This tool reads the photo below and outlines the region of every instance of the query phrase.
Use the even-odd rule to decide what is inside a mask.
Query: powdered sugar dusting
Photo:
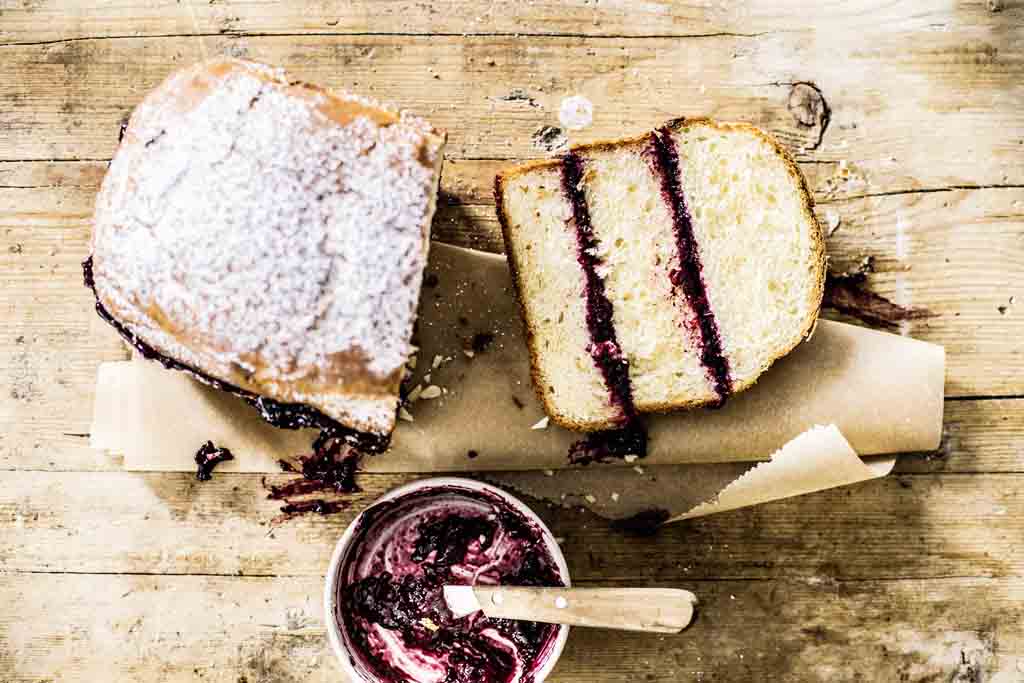
[[[439,138],[429,138],[426,123],[407,117],[364,115],[357,106],[344,126],[323,113],[329,96],[312,88],[293,93],[279,71],[233,61],[231,67],[201,99],[180,91],[195,87],[204,66],[171,78],[165,86],[178,90],[149,97],[134,114],[127,139],[113,161],[97,203],[94,243],[97,292],[140,337],[158,346],[169,335],[189,342],[193,365],[229,367],[263,389],[288,399],[307,392],[289,392],[288,381],[304,380],[304,387],[326,385],[349,396],[339,404],[357,407],[356,398],[377,398],[397,391],[396,377],[411,351],[410,338],[426,259],[440,151]],[[359,420],[380,423],[379,403]],[[346,95],[345,100],[372,107],[367,100]],[[206,80],[216,67],[206,66]],[[195,106],[181,106],[191,96]]]

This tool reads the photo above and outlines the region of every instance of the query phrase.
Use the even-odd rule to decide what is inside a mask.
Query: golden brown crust
[[[674,131],[679,132],[696,125],[702,125],[725,131],[744,130],[764,140],[779,154],[792,177],[797,181],[805,217],[811,224],[814,261],[817,266],[809,306],[809,313],[793,343],[786,347],[776,350],[757,375],[747,381],[732,383],[732,393],[738,393],[754,385],[759,377],[777,360],[785,356],[810,336],[817,321],[824,292],[826,268],[824,234],[813,210],[814,203],[803,174],[787,150],[770,135],[750,124],[742,122],[719,122],[706,117],[688,119],[675,119],[665,124]],[[561,158],[527,162],[499,172],[496,177],[494,192],[499,223],[501,227],[507,257],[525,329],[525,336],[531,359],[531,374],[535,390],[548,416],[558,425],[574,431],[589,432],[613,429],[619,426],[612,420],[582,422],[561,414],[547,396],[541,376],[539,353],[535,343],[535,329],[522,298],[519,272],[512,243],[509,221],[503,202],[504,184],[534,170],[561,166]],[[636,403],[637,411],[644,413],[666,413],[718,404],[718,397],[705,400],[698,399],[669,403]],[[611,140],[601,140],[571,147],[570,151],[578,153],[615,150],[630,145],[643,144],[651,133]]]

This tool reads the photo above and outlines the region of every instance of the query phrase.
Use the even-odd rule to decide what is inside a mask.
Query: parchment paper
[[[389,453],[365,460],[367,470],[384,472],[468,471],[567,468],[567,449],[580,436],[552,425],[543,430],[530,428],[545,417],[530,382],[528,355],[504,257],[434,243],[427,278],[434,286],[425,288],[421,303],[415,383],[439,387],[448,393],[431,400],[419,399],[409,410],[415,422],[400,421]],[[721,410],[699,410],[649,418],[650,451],[647,465],[760,460],[815,424],[834,424],[862,455],[936,449],[941,436],[945,353],[940,346],[823,319],[811,339],[775,364],[752,389],[731,398]],[[99,370],[92,436],[92,445],[125,454],[125,468],[140,470],[188,470],[193,452],[208,438],[234,450],[238,459],[220,466],[227,471],[274,472],[279,456],[306,451],[315,434],[268,427],[245,403],[150,362],[105,363]],[[478,334],[494,334],[493,342],[470,358],[465,352]]]
[[[557,503],[579,503],[614,519],[656,506],[675,515],[703,514],[883,476],[893,467],[891,456],[863,461],[856,456],[935,449],[941,437],[945,354],[940,346],[822,319],[811,339],[774,365],[752,389],[731,398],[724,408],[648,417],[650,453],[642,462],[619,461],[566,472],[568,447],[581,436],[554,426],[532,428],[545,417],[531,385],[528,354],[505,260],[499,256],[434,243],[421,304],[413,385],[439,387],[442,396],[415,401],[408,410],[414,421],[400,420],[390,452],[363,460],[365,470],[380,472],[482,471],[492,480]],[[126,470],[187,471],[195,468],[191,456],[206,439],[233,450],[237,459],[219,465],[218,471],[277,472],[277,459],[307,452],[316,432],[274,429],[240,400],[150,362],[137,360],[104,364],[99,368],[91,445],[124,455]],[[767,465],[751,469],[751,462],[763,460],[789,442]],[[716,505],[690,509],[715,497],[731,482]]]
[[[648,467],[640,465],[634,470],[591,469],[542,473],[534,471],[493,473],[484,478],[520,492],[564,506],[580,505],[611,519],[622,519],[653,510],[664,510],[674,522],[860,482],[890,474],[895,462],[895,455],[859,457],[834,425],[813,427],[789,442],[771,456],[770,461],[755,463],[729,463]]]

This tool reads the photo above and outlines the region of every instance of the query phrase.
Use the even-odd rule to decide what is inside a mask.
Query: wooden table
[[[946,435],[940,452],[903,458],[895,475],[875,482],[673,526],[652,539],[626,538],[580,510],[546,510],[579,584],[681,585],[700,594],[700,620],[680,637],[656,637],[577,630],[553,679],[568,682],[721,680],[1024,681],[1024,128],[1024,9],[1020,0],[807,3],[597,0],[493,2],[182,0],[0,0],[0,379],[0,681],[221,681],[243,683],[340,680],[321,622],[320,593],[329,551],[357,508],[408,477],[364,475],[353,512],[268,527],[275,510],[257,476],[221,474],[204,484],[188,474],[124,473],[110,456],[89,449],[87,435],[97,363],[127,355],[115,335],[94,314],[78,268],[87,251],[92,203],[124,115],[172,69],[223,52],[283,65],[300,78],[393,100],[427,115],[450,134],[435,237],[492,251],[501,249],[490,193],[492,174],[510,161],[539,156],[531,138],[542,125],[557,125],[560,101],[579,92],[594,102],[594,124],[570,137],[578,142],[645,130],[671,116],[704,114],[753,122],[772,131],[798,156],[829,229],[828,249],[836,271],[872,259],[868,285],[879,294],[935,313],[902,331],[947,346]]]

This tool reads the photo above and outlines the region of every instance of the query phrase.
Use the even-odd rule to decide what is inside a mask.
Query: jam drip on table
[[[535,528],[513,511],[497,511],[489,516],[469,516],[455,512],[420,522],[410,558],[417,566],[415,571],[399,578],[387,571],[361,579],[342,589],[340,605],[350,633],[365,654],[373,651],[366,628],[352,622],[356,618],[399,632],[405,647],[445,661],[448,668],[444,683],[504,683],[512,680],[516,672],[516,663],[511,652],[498,646],[482,632],[492,629],[514,644],[528,681],[532,664],[556,634],[558,626],[534,622],[489,618],[480,612],[455,619],[443,598],[443,585],[466,583],[453,573],[453,567],[464,563],[469,552],[483,552],[493,543],[499,527],[510,537],[526,539],[529,543],[518,568],[500,576],[497,584],[512,586],[551,586],[564,585]],[[374,673],[383,681],[399,683],[407,680],[406,674],[383,661],[374,660]],[[372,528],[372,519],[364,528]]]
[[[286,403],[262,396],[225,382],[160,353],[112,316],[99,300],[93,275],[93,260],[91,256],[82,263],[84,284],[92,291],[96,300],[96,310],[100,317],[113,327],[122,337],[146,359],[158,361],[166,368],[185,372],[213,388],[238,396],[257,409],[264,420],[276,427],[288,429],[311,428],[319,429],[330,437],[339,439],[367,453],[380,453],[386,450],[390,441],[390,436],[357,431],[346,427],[315,409],[302,404]]]
[[[326,432],[322,432],[313,444],[311,456],[297,456],[298,468],[288,460],[279,460],[278,464],[284,472],[297,473],[301,476],[284,484],[268,486],[269,492],[267,498],[286,502],[281,508],[282,516],[274,521],[279,521],[305,513],[332,514],[348,508],[351,503],[343,500],[327,500],[320,498],[309,500],[295,500],[296,497],[306,496],[314,493],[349,494],[361,491],[356,479],[357,470],[363,456],[360,451]]]
[[[687,207],[681,183],[681,170],[677,147],[669,125],[651,132],[648,157],[654,170],[660,181],[662,197],[671,211],[678,258],[678,267],[670,271],[669,278],[675,292],[681,290],[696,316],[702,364],[712,382],[718,398],[718,406],[722,405],[731,393],[732,389],[728,359],[724,356],[719,329],[708,299],[706,283],[703,278],[700,255],[694,234],[691,216]]]
[[[854,272],[844,273],[827,272],[822,306],[856,318],[870,325],[886,328],[897,328],[903,322],[930,318],[936,315],[926,309],[899,305],[871,291],[866,288],[867,270],[863,269]]]

